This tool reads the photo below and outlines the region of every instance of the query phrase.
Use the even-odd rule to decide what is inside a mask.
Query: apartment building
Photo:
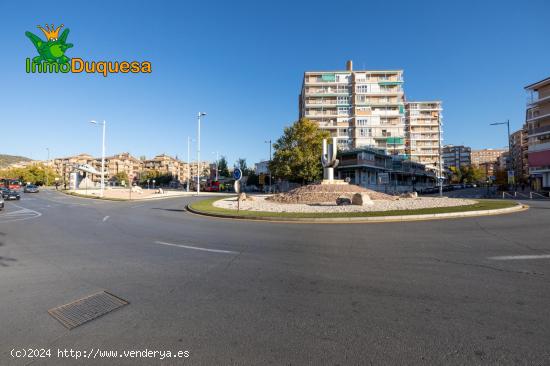
[[[125,173],[128,177],[129,182],[133,182],[134,180],[138,180],[141,173],[143,169],[144,162],[134,157],[127,152],[122,153],[111,156],[105,158],[105,168],[107,173],[109,177],[113,177],[120,173]]]
[[[331,136],[336,137],[339,150],[347,150],[367,147],[377,149],[381,149],[398,159],[408,159],[425,164],[428,168],[435,168],[439,159],[439,148],[441,113],[441,102],[406,102],[403,87],[403,70],[353,70],[352,61],[348,61],[345,70],[333,71],[305,71],[299,102],[299,117],[315,121],[321,128],[330,132]]]
[[[456,168],[462,166],[467,166],[471,165],[471,148],[463,145],[445,145],[442,150],[442,156],[443,164],[445,169],[449,169],[452,167]]]
[[[307,118],[318,123],[319,127],[330,132],[333,137],[337,137],[337,142],[340,150],[344,150],[362,147],[370,147],[382,149],[394,155],[405,156],[405,109],[403,87],[403,70],[371,70],[353,71],[352,62],[348,60],[346,70],[342,71],[305,71],[299,102],[299,112],[300,118]]]
[[[478,150],[471,150],[471,164],[475,166],[479,166],[485,163],[491,163],[496,164],[504,153],[507,153],[507,149],[480,149]]]
[[[423,164],[428,168],[438,168],[442,134],[441,126],[442,114],[442,109],[441,102],[437,101],[423,101],[421,102],[405,102],[406,118],[406,153],[410,158],[411,161]]]
[[[129,181],[140,180],[141,175],[148,170],[154,170],[160,172],[160,174],[170,174],[181,183],[186,182],[189,174],[192,178],[196,176],[198,171],[196,162],[191,164],[188,170],[188,164],[165,154],[158,155],[151,159],[139,159],[126,152],[117,154],[105,158],[105,178],[108,180],[119,173],[126,173],[128,177]],[[89,165],[99,171],[101,171],[101,158],[94,157],[88,154],[78,154],[80,155],[53,159],[51,163],[57,175],[61,177],[61,182],[68,182],[70,173],[73,172],[77,165],[85,164]],[[201,176],[209,176],[209,163],[205,161],[201,163]],[[100,182],[100,175],[91,177],[94,182]]]
[[[171,174],[176,180],[183,181],[187,180],[187,163],[181,161],[165,154],[160,154],[151,159],[145,160],[143,162],[143,168],[146,170],[154,170],[160,172],[160,174]]]
[[[60,158],[56,158],[52,160],[53,164],[53,168],[56,172],[56,174],[60,177],[63,184],[68,183],[70,179],[69,175],[73,170],[76,165],[88,164],[99,171],[101,170],[101,159],[97,159],[90,155],[85,153],[83,153],[78,155]]]
[[[521,129],[511,134],[511,147],[512,155],[511,162],[515,173],[516,181],[522,183],[528,182],[529,177],[528,154],[528,140],[527,125],[524,125]]]
[[[528,158],[529,172],[534,189],[550,189],[550,77],[524,87],[528,94],[528,99],[526,112],[526,116],[528,147]]]

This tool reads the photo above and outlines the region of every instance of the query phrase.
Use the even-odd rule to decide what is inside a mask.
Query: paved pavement
[[[251,365],[361,365],[376,364],[517,365],[550,364],[550,257],[550,202],[532,202],[531,210],[508,215],[422,222],[371,224],[294,224],[236,221],[195,216],[184,210],[191,197],[147,202],[116,202],[89,200],[47,191],[32,195],[25,194],[20,202],[8,202],[6,211],[0,213],[0,365],[70,365],[74,364],[127,365],[207,365],[228,364]],[[69,331],[50,316],[46,310],[105,289],[129,301],[130,305]],[[100,350],[152,350],[189,351],[189,358],[101,358],[82,360],[58,357],[57,349],[90,352]],[[41,348],[52,349],[52,357],[16,359],[9,354],[14,350]]]

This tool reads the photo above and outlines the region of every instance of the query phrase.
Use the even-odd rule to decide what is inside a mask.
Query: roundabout
[[[327,203],[323,204],[282,204],[267,200],[268,196],[258,195],[239,201],[235,195],[222,198],[211,198],[193,202],[186,207],[189,211],[196,214],[222,218],[252,220],[294,222],[329,223],[393,222],[457,218],[505,214],[527,210],[529,206],[511,201],[495,200],[483,200],[440,198],[428,198],[402,199],[390,201],[376,201],[370,206],[345,205],[341,206]]]

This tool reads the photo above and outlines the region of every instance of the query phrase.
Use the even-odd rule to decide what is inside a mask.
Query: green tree
[[[228,177],[230,176],[228,166],[227,160],[225,156],[221,156],[217,163],[219,177]]]
[[[11,168],[0,170],[0,176],[5,178],[18,179],[25,184],[29,182],[32,184],[40,185],[49,184],[54,184],[56,176],[58,177],[54,169],[50,167],[45,166],[41,164],[33,165],[22,168]]]
[[[248,170],[247,164],[245,158],[239,158],[236,164],[235,163],[235,167],[240,169],[243,173],[243,174],[247,172]]]
[[[329,132],[320,129],[316,123],[306,119],[301,119],[289,127],[286,127],[282,136],[273,144],[274,152],[273,158],[269,166],[270,170],[274,176],[294,181],[300,181],[303,183],[312,182],[318,179],[322,176],[321,154],[322,152],[322,139],[331,137]]]
[[[127,185],[129,183],[128,176],[126,172],[120,172],[116,174],[111,178],[114,180],[118,183],[120,184],[124,181]]]

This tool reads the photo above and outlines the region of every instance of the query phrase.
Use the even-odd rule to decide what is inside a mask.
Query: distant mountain
[[[23,161],[28,161],[33,160],[26,157],[18,156],[14,156],[10,155],[0,154],[0,168],[4,168],[13,163],[15,163]]]

